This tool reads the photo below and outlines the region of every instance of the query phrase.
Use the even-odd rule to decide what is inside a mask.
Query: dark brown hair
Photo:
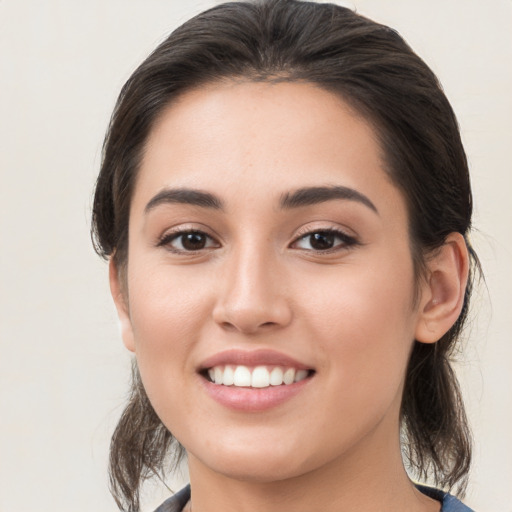
[[[411,247],[417,279],[421,278],[424,262],[428,254],[443,244],[448,234],[458,232],[465,236],[472,260],[471,273],[462,312],[454,326],[435,345],[415,342],[408,367],[401,411],[403,455],[413,475],[442,487],[464,492],[471,458],[470,435],[458,384],[450,363],[467,315],[473,274],[479,265],[467,238],[471,226],[472,202],[467,162],[454,113],[434,74],[395,31],[339,6],[292,0],[265,0],[221,4],[193,18],[174,31],[136,70],[122,89],[105,139],[102,164],[94,199],[92,233],[97,252],[105,258],[113,257],[119,268],[123,268],[127,260],[129,209],[133,189],[145,143],[156,118],[177,95],[210,82],[226,79],[242,79],[256,81],[302,81],[312,83],[339,95],[372,123],[380,140],[387,173],[406,198],[409,217]],[[135,366],[132,395],[112,439],[110,466],[112,491],[120,509],[138,511],[140,486],[148,476],[163,474],[170,448],[175,440],[156,415],[147,397]]]

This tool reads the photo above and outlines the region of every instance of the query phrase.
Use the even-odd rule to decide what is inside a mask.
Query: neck
[[[408,477],[403,466],[398,438],[391,442],[383,442],[381,429],[376,429],[348,453],[304,474],[275,481],[240,480],[212,470],[189,453],[189,465],[192,494],[191,502],[193,512],[280,512],[287,510],[298,512],[310,512],[314,510],[325,512],[376,512],[405,510],[409,512],[439,512],[440,504],[419,492]]]

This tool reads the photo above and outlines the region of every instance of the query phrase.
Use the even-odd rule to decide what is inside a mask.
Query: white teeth
[[[276,367],[271,371],[270,376],[270,385],[275,386],[281,385],[283,382],[283,372],[282,368],[278,367]]]
[[[215,367],[214,370],[214,379],[215,383],[222,384],[223,382],[223,371],[221,367]]]
[[[270,384],[270,376],[269,372],[265,366],[259,366],[254,369],[252,373],[251,383],[251,387],[260,388],[268,387]]]
[[[294,382],[295,374],[295,369],[291,368],[288,368],[284,373],[283,380],[286,385],[292,384]]]
[[[233,383],[235,386],[244,387],[251,387],[251,372],[247,367],[243,366],[237,366],[234,372],[234,376]]]
[[[309,374],[308,370],[297,370],[293,368],[274,367],[269,371],[268,367],[264,366],[259,366],[252,368],[241,365],[235,366],[227,365],[225,366],[218,366],[208,369],[208,375],[211,381],[218,385],[242,387],[265,388],[271,386],[289,385],[307,378]]]
[[[305,379],[308,375],[308,371],[306,370],[297,370],[295,374],[294,382],[298,382]]]
[[[222,383],[223,385],[230,386],[234,384],[234,372],[233,367],[228,365],[224,369],[224,371]]]

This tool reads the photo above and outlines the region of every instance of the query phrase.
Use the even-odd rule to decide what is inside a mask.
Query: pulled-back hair
[[[414,477],[463,494],[471,459],[471,440],[459,387],[450,362],[466,318],[474,271],[478,268],[478,261],[468,241],[472,210],[472,201],[467,162],[454,113],[434,74],[395,31],[340,6],[293,0],[263,0],[221,4],[193,18],[174,31],[136,70],[122,89],[105,139],[102,164],[94,197],[92,233],[97,252],[105,258],[112,257],[121,272],[127,261],[129,210],[135,182],[144,147],[153,124],[162,110],[180,94],[214,81],[237,79],[268,82],[283,81],[312,83],[339,95],[372,124],[380,142],[386,173],[403,194],[407,205],[411,251],[417,280],[422,276],[427,255],[444,244],[447,234],[458,232],[465,236],[472,263],[462,311],[454,326],[435,344],[414,343],[407,371],[401,411],[402,447],[406,464]],[[177,445],[176,456],[183,450],[157,416],[148,400],[135,365],[131,397],[112,438],[110,461],[111,489],[120,509],[138,511],[140,486],[147,477],[163,474],[172,445]]]

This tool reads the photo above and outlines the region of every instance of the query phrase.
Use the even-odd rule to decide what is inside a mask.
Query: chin
[[[290,460],[282,460],[265,461],[259,460],[256,461],[244,459],[232,459],[226,463],[216,460],[214,467],[211,467],[214,471],[231,479],[248,482],[259,483],[267,483],[281,481],[293,478],[299,476],[305,472],[301,468],[290,465]]]
[[[272,443],[246,445],[237,449],[233,446],[226,450],[227,444],[219,443],[216,450],[198,450],[202,455],[200,459],[200,464],[207,467],[216,473],[235,480],[258,483],[267,483],[285,480],[297,477],[310,471],[321,465],[321,461],[305,458],[304,446],[286,447],[281,446],[276,451],[276,444]]]

